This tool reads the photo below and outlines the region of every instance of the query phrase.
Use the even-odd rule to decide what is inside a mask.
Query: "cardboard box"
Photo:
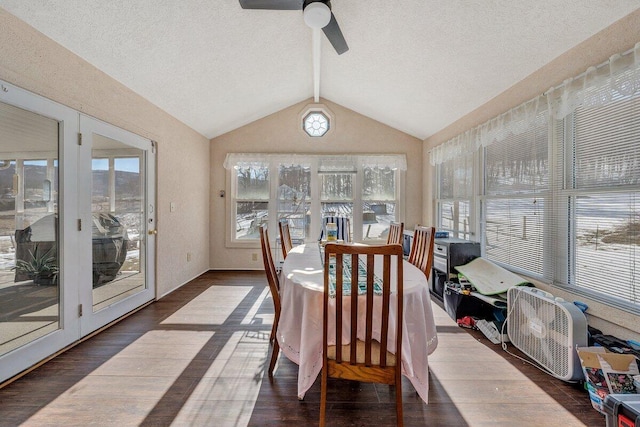
[[[577,349],[585,377],[586,386],[591,400],[592,406],[601,413],[605,414],[604,405],[604,401],[607,395],[612,394],[635,394],[636,390],[633,381],[633,376],[639,374],[638,367],[635,356],[628,354],[620,354],[608,352],[604,347],[585,347]]]

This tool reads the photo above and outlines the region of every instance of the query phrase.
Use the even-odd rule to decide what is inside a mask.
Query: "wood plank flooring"
[[[183,287],[70,350],[0,390],[0,426],[281,426],[318,425],[320,384],[318,379],[302,401],[297,400],[297,366],[281,355],[272,381],[266,373],[269,353],[268,339],[274,312],[263,272],[208,272]],[[591,408],[587,394],[578,386],[563,383],[514,358],[492,344],[481,333],[458,328],[442,309],[435,306],[439,345],[430,359],[430,388],[428,405],[421,401],[409,381],[403,381],[404,419],[406,426],[605,426],[605,418]],[[329,381],[328,420],[334,426],[395,426],[394,390],[390,386]]]

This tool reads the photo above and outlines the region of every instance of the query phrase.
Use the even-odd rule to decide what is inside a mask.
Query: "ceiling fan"
[[[331,0],[239,0],[240,4],[243,9],[291,10],[302,10],[305,23],[310,27],[314,29],[322,29],[325,35],[339,55],[345,53],[349,48],[334,15],[331,10]]]

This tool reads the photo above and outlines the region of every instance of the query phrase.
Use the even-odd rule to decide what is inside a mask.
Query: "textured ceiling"
[[[639,7],[640,0],[332,0],[333,9],[351,50],[338,57],[323,35],[321,62],[320,96],[423,140],[505,90],[561,54]],[[205,136],[215,137],[313,96],[311,33],[298,11],[268,11],[242,10],[236,0],[0,0],[0,6],[23,20]]]

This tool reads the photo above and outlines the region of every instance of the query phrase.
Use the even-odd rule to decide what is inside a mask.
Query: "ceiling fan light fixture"
[[[324,3],[319,1],[307,5],[304,9],[303,14],[304,20],[307,26],[314,28],[321,29],[328,25],[331,19],[331,11],[329,7]]]

